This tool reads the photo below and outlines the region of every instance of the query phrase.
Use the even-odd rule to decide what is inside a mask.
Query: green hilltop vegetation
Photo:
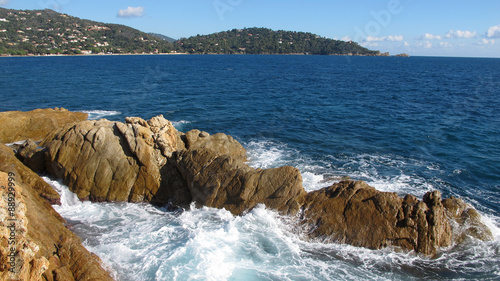
[[[262,28],[246,28],[244,29],[238,29],[206,35],[198,35],[186,39],[184,38],[176,42],[176,50],[190,53],[201,54],[302,54],[325,55],[381,55],[380,51],[373,51],[365,48],[354,42],[347,42],[325,38],[319,36],[311,33],[286,31],[274,31],[270,29]]]
[[[0,8],[0,54],[9,55],[73,54],[92,53],[169,53],[173,48],[172,44],[135,29],[123,25],[113,24],[108,24],[82,19],[59,13],[49,9],[41,10],[12,10]]]
[[[81,19],[47,9],[43,10],[15,10],[0,8],[0,55],[43,55],[66,54],[70,55],[81,54],[152,54],[175,53],[204,54],[301,54],[324,55],[388,55],[367,49],[354,42],[347,42],[325,38],[311,33],[286,31],[275,31],[264,28],[253,28],[237,29],[206,35],[199,35],[178,40],[156,33],[146,33],[123,25],[103,23]]]
[[[155,33],[148,33],[148,34],[160,39],[173,43],[177,40],[167,36],[161,34]]]

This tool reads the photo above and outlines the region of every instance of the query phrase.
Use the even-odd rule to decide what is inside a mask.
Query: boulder
[[[27,139],[40,140],[47,136],[50,132],[67,124],[82,121],[88,119],[88,114],[80,112],[71,112],[63,108],[57,108],[53,109],[38,109],[27,112],[16,111],[0,112],[0,143],[10,143]]]
[[[492,232],[482,221],[481,216],[472,206],[466,203],[462,199],[451,197],[441,201],[446,210],[446,213],[450,219],[454,240],[457,243],[461,243],[469,237],[485,241],[492,240],[494,239]]]
[[[168,200],[172,200],[179,204],[188,204],[191,199],[186,185],[180,180],[180,176],[169,159],[173,152],[185,148],[180,133],[161,115],[148,121],[138,118],[127,118],[125,123],[108,121],[104,119],[97,121],[85,121],[63,127],[49,135],[42,143],[47,149],[46,162],[47,171],[59,178],[63,179],[65,184],[83,200],[101,201],[160,202],[164,203]]]
[[[300,207],[300,199],[306,195],[302,187],[300,172],[292,167],[287,167],[265,170],[256,170],[244,164],[246,152],[242,145],[231,137],[221,133],[212,135],[194,129],[183,136],[161,115],[148,121],[135,117],[126,118],[125,123],[104,120],[79,122],[55,131],[46,138],[41,145],[46,145],[48,172],[61,179],[83,200],[102,201],[112,201],[149,202],[161,204],[172,202],[177,205],[188,205],[193,199],[201,205],[227,209],[238,215],[260,203],[284,213],[297,212]]]
[[[212,135],[195,129],[185,134],[178,132],[162,115],[148,121],[135,117],[126,118],[126,123],[108,121],[104,119],[97,121],[85,121],[68,125],[49,134],[40,145],[46,146],[46,170],[64,181],[82,200],[148,202],[159,204],[173,203],[184,207],[193,201],[198,205],[226,209],[236,215],[243,214],[260,204],[286,215],[299,215],[299,224],[307,226],[309,238],[327,241],[334,241],[374,249],[392,246],[428,255],[435,255],[440,247],[450,246],[459,239],[452,230],[467,225],[463,233],[484,239],[491,237],[475,210],[458,199],[442,200],[439,192],[429,192],[420,200],[411,195],[401,198],[395,193],[381,192],[361,181],[345,180],[326,188],[308,193],[304,191],[300,172],[295,168],[289,166],[265,170],[252,168],[245,164],[246,150],[232,137],[222,134]]]
[[[374,249],[378,249],[389,246],[394,246],[431,256],[435,255],[440,247],[447,247],[457,241],[453,235],[451,225],[454,221],[461,226],[464,222],[456,221],[457,217],[463,218],[464,214],[463,201],[458,199],[441,201],[441,194],[437,191],[426,193],[421,201],[411,194],[401,198],[395,193],[381,192],[361,181],[343,181],[328,187],[307,194],[301,215],[301,223],[307,226],[309,230],[308,234],[310,238],[318,239],[329,242],[339,242]],[[487,229],[485,225],[474,219],[475,223],[468,232],[472,232]],[[449,216],[450,212],[457,216]]]
[[[195,129],[188,132],[183,137],[186,145],[186,149],[194,150],[195,149],[205,149],[210,150],[214,152],[218,155],[231,155],[232,157],[242,161],[246,161],[246,150],[240,143],[230,136],[226,135],[222,133],[218,133],[213,135]]]
[[[38,195],[46,200],[51,204],[60,204],[60,195],[48,184],[34,172],[26,166],[16,157],[12,148],[2,144],[0,144],[0,170],[5,170],[13,168],[17,171],[18,179],[20,182],[25,184],[34,190]]]
[[[22,183],[18,171],[14,165],[4,165],[0,172],[0,222],[3,226],[0,230],[0,280],[58,280],[62,281],[71,280],[112,280],[110,274],[103,269],[99,259],[84,248],[81,244],[81,240],[63,225],[64,221],[46,201],[39,197],[29,185]]]
[[[251,168],[241,161],[241,157],[234,157],[230,155],[220,155],[211,149],[201,148],[199,149],[181,151],[177,159],[177,167],[187,183],[194,202],[199,206],[205,206],[217,208],[225,208],[234,214],[239,215],[253,208],[258,204],[262,204],[283,214],[295,214],[300,208],[302,200],[306,193],[302,186],[302,178],[298,169],[291,167],[284,167],[264,170]]]
[[[22,193],[18,184],[14,179],[15,173],[8,174],[4,172],[0,172],[0,222],[2,226],[0,229],[0,280],[41,280],[42,275],[49,267],[49,262],[46,257],[37,255],[40,249],[39,245],[28,236],[28,221],[25,201],[21,195]]]
[[[23,143],[19,146],[16,152],[16,156],[28,167],[33,171],[38,173],[45,171],[45,162],[44,149],[38,145],[34,140],[28,139]]]

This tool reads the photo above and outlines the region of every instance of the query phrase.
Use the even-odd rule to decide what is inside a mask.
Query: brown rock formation
[[[26,207],[25,200],[20,195],[21,191],[14,179],[14,173],[8,174],[0,171],[0,222],[1,226],[0,231],[0,280],[40,280],[42,274],[49,268],[49,262],[46,257],[42,256],[35,257],[39,250],[39,246],[31,239],[27,236],[28,226],[28,219],[26,216]]]
[[[36,172],[41,172],[45,170],[45,158],[43,148],[38,146],[33,140],[29,139],[19,146],[17,150],[16,155],[23,163],[25,165],[33,171]]]
[[[101,267],[99,259],[84,248],[81,244],[81,240],[63,225],[64,220],[58,215],[48,203],[44,200],[28,185],[22,182],[17,164],[3,165],[0,169],[0,223],[2,227],[0,231],[0,280],[112,280],[109,274]]]
[[[170,122],[159,116],[147,121],[140,118],[127,118],[125,123],[104,120],[79,122],[55,131],[41,144],[47,147],[47,170],[63,180],[82,199],[114,201],[149,202],[163,204],[170,202],[184,206],[193,201],[199,205],[226,209],[235,214],[241,214],[261,204],[285,214],[293,215],[300,211],[301,224],[311,226],[310,237],[327,241],[335,241],[375,249],[390,246],[399,247],[428,255],[435,255],[439,247],[448,246],[459,239],[451,230],[467,225],[463,233],[475,233],[478,237],[486,239],[491,236],[475,211],[458,199],[442,200],[439,191],[428,193],[420,200],[411,195],[401,198],[395,193],[380,192],[362,182],[346,181],[306,194],[302,186],[300,172],[291,166],[265,170],[252,168],[244,164],[246,150],[232,137],[222,134],[210,135],[195,129],[185,134],[177,132]]]
[[[255,170],[244,164],[246,150],[233,138],[224,134],[211,135],[194,129],[183,136],[169,122],[160,116],[147,121],[140,118],[126,118],[127,124],[105,120],[80,122],[63,128],[50,135],[46,140],[48,160],[48,171],[60,178],[82,199],[89,199],[93,201],[119,201],[165,203],[171,200],[177,204],[188,205],[193,199],[201,205],[227,209],[236,214],[250,209],[259,203],[263,203],[282,212],[295,212],[300,208],[299,199],[306,195],[302,187],[300,172],[296,169],[289,167],[267,170]]]
[[[180,138],[181,134],[174,128],[170,122],[159,116],[148,121],[138,118],[126,118],[127,124],[105,120],[93,121],[86,121],[67,126],[52,133],[43,144],[47,146],[47,170],[63,180],[81,199],[89,199],[93,201],[103,201],[158,202],[173,198],[178,203],[190,203],[190,198],[187,192],[187,187],[180,182],[178,173],[171,166],[169,159],[173,152],[183,148],[184,144]],[[171,185],[177,189],[170,189]]]
[[[246,151],[240,143],[235,140],[230,136],[220,133],[214,135],[210,135],[206,132],[202,132],[198,130],[193,130],[187,133],[186,133],[184,137],[186,145],[186,148],[191,150],[198,149],[206,149],[210,150],[214,152],[218,155],[230,155],[234,158],[239,160],[246,161]]]
[[[407,195],[404,199],[393,193],[381,192],[361,181],[344,181],[326,188],[308,193],[306,197],[302,215],[302,222],[310,226],[309,237],[330,241],[334,241],[374,249],[378,249],[389,246],[395,246],[429,255],[435,255],[440,247],[450,246],[455,241],[449,219],[457,219],[448,215],[449,211],[461,218],[465,207],[471,208],[461,200],[455,198],[453,202],[448,199],[441,201],[441,194],[437,191],[427,193],[420,202],[415,196]],[[470,231],[487,232],[487,227],[476,219]],[[482,237],[488,239],[487,235]]]
[[[28,139],[41,140],[50,132],[67,124],[85,120],[89,117],[86,113],[76,112],[70,112],[63,108],[56,108],[54,109],[38,109],[27,112],[16,111],[0,112],[0,143],[9,143]]]
[[[20,160],[16,158],[12,149],[0,143],[0,170],[6,171],[10,167],[15,167],[16,171],[17,171],[18,181],[25,184],[35,190],[41,197],[45,199],[51,204],[60,204],[60,195],[56,191],[34,172],[23,164]]]
[[[251,168],[238,159],[228,155],[218,155],[212,151],[205,149],[196,149],[181,152],[178,158],[178,168],[188,184],[193,200],[199,205],[226,209],[235,214],[240,214],[253,208],[258,204],[263,204],[284,214],[294,214],[300,209],[301,201],[306,194],[302,186],[302,178],[299,170],[292,167],[285,167],[264,170]]]
[[[461,244],[468,236],[485,241],[493,239],[493,235],[490,229],[483,224],[481,220],[481,215],[471,206],[460,199],[454,197],[450,197],[442,201],[443,206],[446,208],[446,213],[450,219],[451,226],[453,230],[454,241]]]

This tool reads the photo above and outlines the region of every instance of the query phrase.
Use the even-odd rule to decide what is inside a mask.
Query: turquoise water
[[[137,116],[147,119],[161,113],[181,131],[197,128],[211,133],[222,132],[232,135],[247,147],[250,166],[266,168],[287,165],[298,167],[303,175],[305,189],[312,190],[327,186],[329,178],[346,175],[363,180],[381,190],[421,196],[430,190],[438,189],[446,196],[453,195],[462,198],[477,208],[496,234],[494,242],[470,241],[464,245],[444,249],[437,260],[430,260],[411,253],[396,253],[389,250],[374,251],[337,244],[324,245],[302,241],[299,229],[290,229],[287,219],[261,207],[242,217],[234,217],[225,211],[206,208],[174,213],[146,205],[68,202],[57,210],[74,224],[73,230],[86,239],[87,247],[101,256],[118,278],[124,280],[341,280],[378,279],[382,280],[453,279],[499,279],[500,244],[498,227],[500,223],[500,125],[500,59],[448,58],[413,57],[408,58],[310,56],[105,56],[99,57],[0,58],[0,110],[28,110],[47,107],[64,107],[71,110],[89,112],[91,117],[123,121],[125,116]],[[54,183],[63,193],[64,187]]]

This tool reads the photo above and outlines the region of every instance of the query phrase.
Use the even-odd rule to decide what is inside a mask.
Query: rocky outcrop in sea
[[[344,181],[307,194],[302,186],[302,177],[297,168],[283,167],[272,169],[253,169],[245,163],[245,149],[233,138],[221,133],[213,135],[195,129],[184,134],[176,130],[171,123],[160,115],[147,121],[139,118],[127,118],[125,123],[104,120],[80,122],[63,128],[48,136],[42,144],[46,149],[48,171],[64,181],[82,200],[109,201],[150,202],[156,204],[172,204],[185,207],[193,201],[199,206],[224,208],[236,215],[242,214],[261,204],[282,214],[299,217],[296,223],[309,226],[308,237],[325,241],[340,242],[375,249],[392,246],[429,255],[435,255],[439,248],[454,244],[451,219],[456,222],[465,216],[470,220],[475,220],[473,233],[479,238],[488,239],[492,235],[476,216],[463,215],[473,209],[461,200],[455,198],[443,200],[439,191],[429,192],[420,200],[410,194],[402,198],[395,193],[381,192],[361,181]]]
[[[103,119],[71,122],[45,132],[41,142],[28,141],[17,148],[17,158],[13,157],[12,149],[2,145],[2,163],[7,163],[2,170],[8,173],[13,169],[24,189],[32,190],[50,213],[47,217],[57,219],[58,223],[45,221],[41,218],[35,218],[34,229],[39,224],[50,223],[63,228],[59,236],[50,236],[51,242],[45,243],[44,231],[32,238],[35,244],[45,245],[45,257],[50,264],[38,270],[47,276],[54,276],[54,264],[63,265],[62,261],[56,262],[50,252],[57,253],[69,243],[84,250],[72,233],[63,227],[62,220],[47,202],[56,203],[59,195],[33,172],[43,170],[60,179],[82,200],[143,202],[187,208],[193,201],[198,206],[206,206],[226,209],[235,215],[244,214],[259,204],[293,218],[298,227],[306,231],[305,238],[331,242],[337,242],[375,249],[389,246],[432,256],[438,252],[440,247],[446,247],[461,242],[464,235],[470,235],[483,240],[492,239],[491,231],[482,223],[478,212],[459,198],[442,199],[439,191],[429,192],[421,200],[409,194],[403,198],[394,193],[381,192],[361,181],[345,180],[328,187],[307,193],[302,186],[302,178],[298,169],[288,166],[271,169],[256,169],[246,165],[246,152],[242,145],[230,136],[221,133],[212,135],[198,130],[183,133],[176,130],[170,122],[160,115],[147,121],[136,117],[126,118],[124,122],[114,122]],[[107,276],[95,258],[92,267],[100,268],[94,272]],[[27,204],[26,215],[42,207]],[[77,263],[82,262],[79,257],[67,255],[70,261]],[[70,272],[74,277],[79,271],[70,267]],[[39,264],[45,264],[45,260],[41,259]],[[41,140],[38,134],[34,140]]]

